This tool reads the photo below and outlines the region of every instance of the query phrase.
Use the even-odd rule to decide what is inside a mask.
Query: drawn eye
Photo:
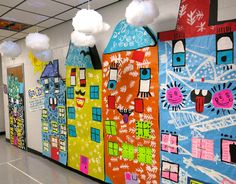
[[[111,66],[110,71],[110,73],[108,85],[108,89],[113,90],[117,89],[116,88],[118,75],[118,69],[116,68],[112,68]]]
[[[234,46],[233,43],[233,35],[232,33],[228,33],[226,34],[216,35],[217,45],[217,65],[231,65],[226,67],[228,70],[233,67],[231,66],[234,62],[233,51]]]
[[[174,67],[174,71],[181,71],[181,68],[178,67],[184,67],[186,65],[185,46],[185,40],[179,40],[177,41],[173,41],[172,46],[173,50],[172,51],[173,55],[172,62],[172,66]]]

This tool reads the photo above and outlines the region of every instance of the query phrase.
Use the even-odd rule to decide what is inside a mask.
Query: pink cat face
[[[231,91],[232,90],[226,89],[224,90],[222,90],[218,92],[213,95],[213,99],[212,100],[214,107],[219,108],[223,108],[225,109],[232,108],[234,103],[233,95]]]
[[[169,104],[173,105],[177,105],[181,104],[183,100],[183,96],[179,88],[175,87],[168,89],[166,93],[166,97]]]

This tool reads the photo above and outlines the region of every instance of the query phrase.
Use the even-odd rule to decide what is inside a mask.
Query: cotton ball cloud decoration
[[[95,37],[91,35],[87,35],[84,33],[82,33],[77,31],[73,31],[71,34],[71,41],[74,45],[78,47],[87,46],[92,47],[94,46],[96,42]]]
[[[4,41],[4,42],[0,44],[0,50],[1,54],[7,57],[15,58],[19,56],[20,55],[22,51],[19,45],[11,41]]]
[[[52,50],[45,50],[43,51],[38,51],[40,52],[36,51],[33,51],[34,56],[41,61],[46,61],[44,62],[51,61],[53,58],[53,54]]]
[[[132,25],[139,26],[145,26],[154,22],[155,20],[159,15],[159,10],[154,0],[133,0],[126,9],[126,14],[125,14],[127,22]]]
[[[38,33],[30,33],[26,38],[26,46],[31,49],[34,50],[40,51],[45,50],[47,50],[49,47],[49,42],[50,40],[48,36],[44,34]]]
[[[72,23],[73,26],[75,31],[81,32],[87,34],[95,34],[100,32],[107,31],[110,27],[107,23],[103,22],[103,19],[101,15],[97,12],[93,10],[81,9],[83,10],[78,11],[75,17],[73,18]]]

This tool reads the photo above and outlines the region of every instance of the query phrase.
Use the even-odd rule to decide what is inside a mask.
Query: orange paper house
[[[116,184],[159,183],[159,140],[158,113],[158,51],[156,43],[156,38],[148,28],[136,27],[130,25],[125,21],[121,21],[116,27],[103,56],[103,112],[105,152],[105,162],[106,182]]]

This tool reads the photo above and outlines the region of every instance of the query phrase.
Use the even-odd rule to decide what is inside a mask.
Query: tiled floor
[[[57,165],[53,163],[46,159],[34,154],[20,150],[6,142],[4,136],[0,136],[0,184],[94,184],[97,183],[89,179]]]

